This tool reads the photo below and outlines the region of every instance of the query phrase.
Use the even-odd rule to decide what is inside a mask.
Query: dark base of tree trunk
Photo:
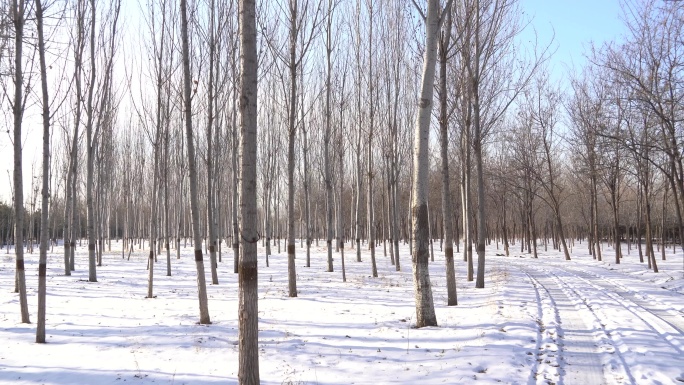
[[[448,297],[447,302],[447,306],[454,306],[458,305],[456,289],[455,273],[454,262],[453,247],[447,246],[445,249],[445,258],[447,278],[447,291]]]
[[[425,203],[413,209],[413,214],[415,223],[414,232],[413,270],[414,287],[416,302],[416,327],[437,326],[437,322],[434,307],[429,271],[429,259],[430,255],[429,250],[428,215],[427,206]]]
[[[288,287],[289,291],[288,293],[289,297],[297,297],[296,279],[295,260],[295,245],[291,244],[287,245],[288,257]]]
[[[484,280],[485,258],[485,247],[484,243],[477,246],[478,262],[478,268],[476,280],[476,288],[484,288],[485,286]],[[536,258],[536,252],[535,255]]]

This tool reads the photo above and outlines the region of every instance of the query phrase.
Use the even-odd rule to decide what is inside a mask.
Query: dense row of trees
[[[297,238],[305,252],[306,267],[311,266],[310,246],[321,239],[327,247],[326,270],[344,272],[345,243],[355,249],[355,261],[369,264],[369,273],[377,277],[376,255],[381,249],[398,271],[402,267],[399,242],[411,243],[419,326],[436,325],[427,265],[437,239],[445,253],[449,305],[457,305],[453,245],[467,264],[467,279],[481,289],[485,284],[485,244],[495,242],[509,256],[513,240],[536,257],[541,246],[557,248],[568,259],[581,240],[596,259],[602,259],[600,242],[609,240],[616,251],[615,264],[635,244],[641,259],[657,272],[656,241],[665,259],[665,242],[680,243],[683,238],[684,166],[681,141],[684,4],[657,0],[625,0],[623,6],[628,32],[622,40],[591,48],[586,66],[568,75],[568,88],[563,90],[548,68],[553,37],[522,39],[520,35],[535,36],[517,0],[428,1],[424,4],[384,0],[287,0],[268,2],[225,0],[180,1],[153,0],[126,9],[119,1],[69,0],[48,2],[14,0],[0,7],[0,67],[5,121],[13,121],[12,141],[15,152],[12,202],[0,205],[0,237],[6,245],[40,239],[42,273],[49,239],[63,239],[65,275],[80,267],[74,252],[78,241],[87,243],[89,280],[97,281],[97,270],[114,239],[122,239],[121,257],[148,245],[148,297],[154,297],[155,262],[165,253],[166,276],[173,274],[171,253],[191,240],[197,265],[201,323],[209,323],[203,255],[208,254],[212,285],[221,282],[215,267],[225,258],[224,247],[231,248],[232,263],[245,291],[239,312],[256,319],[256,243],[265,246],[265,265],[274,249],[287,252],[289,297],[297,297],[295,256]],[[22,121],[43,117],[45,156],[35,179],[27,185],[21,169]],[[23,272],[23,249],[15,248],[23,321],[28,323]],[[333,252],[341,252],[340,267],[333,263]],[[239,329],[255,337],[255,329]]]

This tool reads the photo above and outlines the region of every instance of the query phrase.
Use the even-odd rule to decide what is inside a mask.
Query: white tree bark
[[[414,157],[414,170],[412,211],[413,221],[413,236],[414,240],[412,257],[415,299],[416,303],[416,327],[437,326],[428,266],[429,260],[429,223],[427,202],[428,198],[429,152],[429,137],[434,85],[437,42],[440,25],[440,5],[439,0],[428,0],[427,13],[425,19],[425,50],[422,74],[421,87],[415,130]]]

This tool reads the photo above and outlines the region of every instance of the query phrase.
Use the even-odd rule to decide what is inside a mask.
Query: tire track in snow
[[[530,278],[535,286],[539,286],[549,295],[554,312],[557,316],[558,353],[560,356],[558,360],[560,378],[558,384],[605,384],[606,382],[602,364],[601,355],[597,348],[595,337],[595,329],[588,327],[577,311],[579,306],[581,310],[591,312],[593,316],[597,317],[575,292],[572,299],[562,287],[562,282],[557,282],[536,269],[529,269],[523,264],[515,263]]]
[[[537,314],[535,318],[538,326],[536,349],[536,353],[527,353],[534,356],[530,376],[528,380],[529,385],[536,384],[543,379],[551,383],[551,378],[560,377],[560,373],[556,370],[560,365],[558,361],[562,355],[562,350],[559,351],[557,331],[557,327],[560,323],[559,317],[555,303],[548,290],[528,273],[524,270],[520,269],[529,279],[535,289]],[[549,308],[553,313],[549,323]],[[550,362],[553,357],[555,362]],[[546,313],[543,311],[547,309]]]
[[[595,286],[597,285],[614,293],[626,301],[630,302],[664,322],[681,335],[684,335],[684,315],[680,315],[674,314],[666,309],[663,309],[666,305],[656,297],[649,295],[649,302],[640,297],[638,291],[633,290],[615,282],[608,278],[598,275],[573,267],[563,267],[563,269],[590,282]],[[653,302],[657,303],[661,308],[654,306]],[[682,345],[677,348],[682,352]],[[597,278],[605,281],[596,281]],[[681,314],[681,312],[676,313]]]
[[[622,371],[633,385],[647,381],[654,383],[666,383],[673,378],[681,382],[684,374],[677,376],[676,365],[677,357],[684,355],[684,337],[677,325],[682,322],[677,316],[662,308],[662,302],[657,300],[655,304],[642,299],[635,290],[625,290],[623,286],[595,275],[560,264],[550,263],[544,268],[534,268],[543,271],[564,283],[567,288],[577,294],[597,317],[603,331],[609,339],[616,354],[609,364],[617,381],[625,379],[620,375]],[[629,322],[626,327],[625,321]]]
[[[573,278],[582,280],[588,285],[599,290],[604,295],[612,299],[626,310],[639,319],[663,341],[673,349],[674,353],[679,354],[684,354],[684,350],[683,343],[679,340],[684,336],[682,320],[663,309],[656,308],[639,298],[633,293],[628,297],[619,286],[611,282],[603,282],[594,280],[597,277],[587,277],[587,275],[570,268],[556,267],[573,276]]]

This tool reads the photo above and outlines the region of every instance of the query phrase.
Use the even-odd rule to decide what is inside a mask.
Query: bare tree
[[[152,188],[150,195],[149,247],[148,262],[148,287],[147,298],[154,298],[153,290],[154,274],[154,265],[157,260],[156,256],[157,242],[160,226],[158,218],[159,200],[158,192],[161,178],[161,171],[160,160],[162,149],[162,136],[165,124],[164,103],[165,82],[170,81],[166,79],[164,67],[169,55],[165,49],[167,34],[167,1],[159,1],[159,11],[156,3],[149,3],[148,23],[152,55],[154,59],[151,77],[154,82],[156,95],[153,111],[147,112],[153,121],[153,127],[149,129],[147,120],[140,123],[144,128],[153,150],[152,179]],[[161,15],[161,25],[158,25],[157,10]],[[167,258],[167,272],[170,265]],[[147,119],[147,116],[140,119]]]
[[[343,63],[344,67],[341,77],[342,78],[339,87],[339,117],[336,141],[338,164],[337,177],[339,194],[338,202],[337,225],[336,231],[338,247],[340,253],[343,282],[346,282],[346,274],[344,250],[344,206],[343,202],[344,180],[344,174],[345,138],[344,132],[345,110],[346,86],[347,68],[346,63]]]
[[[368,52],[368,86],[369,98],[368,102],[369,112],[369,126],[368,126],[366,147],[367,155],[366,163],[367,171],[367,201],[367,216],[368,246],[370,251],[372,276],[378,277],[375,253],[375,233],[374,212],[373,185],[375,174],[373,170],[373,147],[372,145],[375,132],[374,120],[375,116],[375,105],[376,101],[374,99],[377,85],[376,84],[377,80],[373,72],[373,62],[375,50],[373,44],[373,33],[374,15],[375,11],[374,6],[374,0],[367,0],[367,5],[369,17]]]
[[[532,126],[540,140],[543,167],[531,169],[546,194],[542,198],[553,212],[556,225],[563,251],[566,260],[571,260],[566,241],[561,209],[563,190],[563,186],[560,180],[561,176],[559,159],[555,154],[559,153],[559,136],[556,128],[559,117],[559,109],[562,103],[560,90],[550,84],[548,74],[542,73],[538,78],[536,83],[531,91],[526,93],[524,113],[530,114],[528,121]]]
[[[187,4],[187,0],[181,0],[180,6],[181,18],[182,61],[183,69],[183,94],[185,121],[185,127],[190,185],[192,226],[194,253],[194,258],[196,263],[197,273],[198,292],[200,313],[199,324],[207,324],[211,323],[209,314],[205,274],[202,249],[202,239],[199,220],[200,216],[198,198],[199,200],[197,170],[195,156],[194,137],[192,125],[192,111],[191,88],[189,49]]]
[[[602,257],[599,241],[600,240],[598,220],[598,149],[597,145],[598,139],[596,128],[600,123],[601,116],[603,115],[604,101],[603,89],[593,84],[593,73],[586,68],[582,78],[572,80],[573,94],[566,107],[572,124],[572,136],[574,141],[582,146],[583,150],[579,152],[584,168],[583,173],[589,177],[590,205],[590,222],[589,249],[594,258],[601,262]]]
[[[79,141],[82,110],[83,88],[82,84],[83,68],[83,57],[85,49],[85,13],[86,9],[85,0],[78,0],[74,11],[75,27],[72,37],[74,57],[74,71],[73,80],[75,89],[74,102],[74,109],[73,132],[69,149],[70,154],[66,179],[65,206],[65,217],[63,229],[64,233],[64,251],[65,275],[70,275],[75,268],[75,246],[76,232],[75,228],[77,184],[78,174],[78,145]]]
[[[324,175],[326,195],[326,230],[327,258],[327,271],[332,273],[333,269],[332,247],[333,231],[333,185],[332,180],[330,148],[331,134],[331,74],[332,68],[331,57],[333,49],[333,19],[335,8],[337,4],[332,0],[328,0],[325,27],[326,74],[325,83],[326,92],[325,111],[324,155]]]
[[[216,193],[214,184],[215,180],[214,171],[213,147],[212,140],[215,122],[215,118],[214,114],[218,111],[214,110],[216,83],[215,65],[217,44],[215,34],[215,18],[215,0],[210,0],[210,6],[209,39],[208,43],[209,47],[209,73],[207,99],[207,124],[206,131],[207,151],[206,155],[207,163],[207,216],[208,238],[211,269],[212,284],[218,284],[217,265],[217,250],[215,218],[216,213],[215,208],[215,195]]]
[[[357,120],[356,125],[356,142],[354,147],[356,171],[355,175],[356,179],[355,188],[354,232],[357,262],[361,262],[361,212],[362,196],[361,192],[362,186],[362,162],[361,158],[362,148],[362,94],[361,92],[363,71],[359,70],[363,66],[362,43],[362,34],[360,21],[361,17],[361,0],[357,0],[356,4],[355,33],[355,38],[356,44],[354,44],[355,60],[357,68],[357,76],[355,77],[356,95],[356,116]]]
[[[242,138],[240,171],[241,175],[241,220],[242,256],[239,267],[239,365],[238,378],[241,385],[259,385],[258,315],[257,244],[258,240],[257,181],[257,77],[258,70],[255,11],[255,0],[240,0],[240,47],[241,51],[240,64],[240,122]]]
[[[289,0],[285,17],[288,24],[288,53],[286,54],[280,51],[272,41],[268,44],[274,54],[285,66],[288,72],[289,85],[288,94],[287,120],[288,138],[287,163],[287,178],[288,182],[287,195],[287,235],[288,271],[288,296],[297,297],[295,255],[295,224],[296,220],[294,212],[295,197],[294,180],[295,158],[295,139],[297,131],[298,121],[297,116],[299,112],[298,104],[298,78],[304,58],[309,49],[321,22],[322,9],[320,2],[312,5],[308,0]]]
[[[428,196],[429,152],[429,131],[433,100],[435,69],[440,26],[444,19],[440,18],[440,14],[450,13],[451,0],[447,4],[444,11],[440,12],[439,0],[427,0],[427,12],[424,14],[419,6],[415,6],[423,17],[425,24],[425,48],[419,101],[415,129],[414,158],[413,201],[413,235],[414,241],[412,257],[413,267],[414,289],[416,304],[416,327],[437,326],[428,267],[429,259],[429,223],[427,202]]]
[[[626,98],[619,94],[621,91],[607,85],[609,96],[614,101],[604,115],[601,123],[595,129],[599,138],[599,166],[601,170],[600,178],[608,191],[608,204],[612,210],[613,228],[613,243],[615,254],[615,263],[619,265],[622,255],[619,210],[624,187],[623,156],[625,149],[621,144],[622,134],[625,118],[625,110],[622,103]]]
[[[624,89],[629,89],[631,98],[639,102],[640,108],[649,111],[658,122],[657,142],[649,143],[666,155],[669,161],[669,167],[661,170],[665,177],[669,178],[675,194],[680,243],[684,248],[684,157],[681,150],[681,133],[677,123],[681,118],[684,95],[673,90],[681,88],[682,78],[681,68],[684,63],[684,59],[678,49],[681,45],[681,31],[684,26],[684,3],[680,1],[666,1],[648,0],[642,1],[626,0],[621,3],[628,32],[624,44],[608,46],[605,55],[601,55],[595,62],[614,73],[613,79]],[[674,170],[671,174],[668,169]]]
[[[453,231],[450,184],[448,147],[449,141],[448,132],[449,122],[448,124],[449,114],[447,100],[447,61],[449,57],[451,48],[452,16],[451,9],[444,15],[445,21],[440,36],[438,44],[438,51],[440,68],[439,73],[439,90],[440,108],[439,112],[440,134],[440,147],[442,182],[442,212],[447,289],[447,302],[448,306],[453,306],[457,305],[457,298],[454,261],[453,248]]]
[[[39,280],[38,289],[38,317],[36,333],[36,343],[45,343],[46,294],[47,256],[49,237],[48,225],[49,221],[48,215],[49,189],[50,163],[50,114],[45,53],[44,31],[43,24],[43,6],[41,0],[36,0],[35,5],[35,11],[37,31],[39,60],[40,64],[42,108],[43,132],[42,164],[41,209],[40,236]]]
[[[14,219],[15,229],[14,233],[16,262],[16,281],[18,290],[22,323],[30,323],[27,299],[24,260],[24,212],[22,160],[22,123],[25,104],[23,100],[24,87],[23,58],[23,47],[25,16],[25,0],[11,0],[11,16],[13,20],[15,36],[14,43],[14,95],[12,104],[13,118],[14,169],[13,173],[14,189]]]
[[[90,0],[90,40],[89,44],[90,48],[90,78],[88,84],[88,90],[86,100],[86,144],[87,162],[86,181],[87,233],[89,270],[89,282],[97,282],[95,249],[96,249],[94,207],[93,197],[94,191],[94,173],[95,151],[97,140],[93,132],[94,120],[94,98],[96,87],[96,21],[97,9],[95,5],[95,0]]]
[[[519,95],[527,86],[534,75],[547,58],[548,46],[544,47],[538,52],[535,45],[531,58],[524,57],[516,47],[515,37],[519,35],[524,26],[520,21],[519,0],[469,0],[466,5],[466,44],[470,47],[465,58],[466,79],[468,86],[468,112],[472,118],[472,149],[475,163],[477,182],[477,242],[476,249],[478,257],[476,288],[485,288],[485,247],[487,234],[484,172],[483,157],[485,140],[491,131],[500,124],[507,111]]]

